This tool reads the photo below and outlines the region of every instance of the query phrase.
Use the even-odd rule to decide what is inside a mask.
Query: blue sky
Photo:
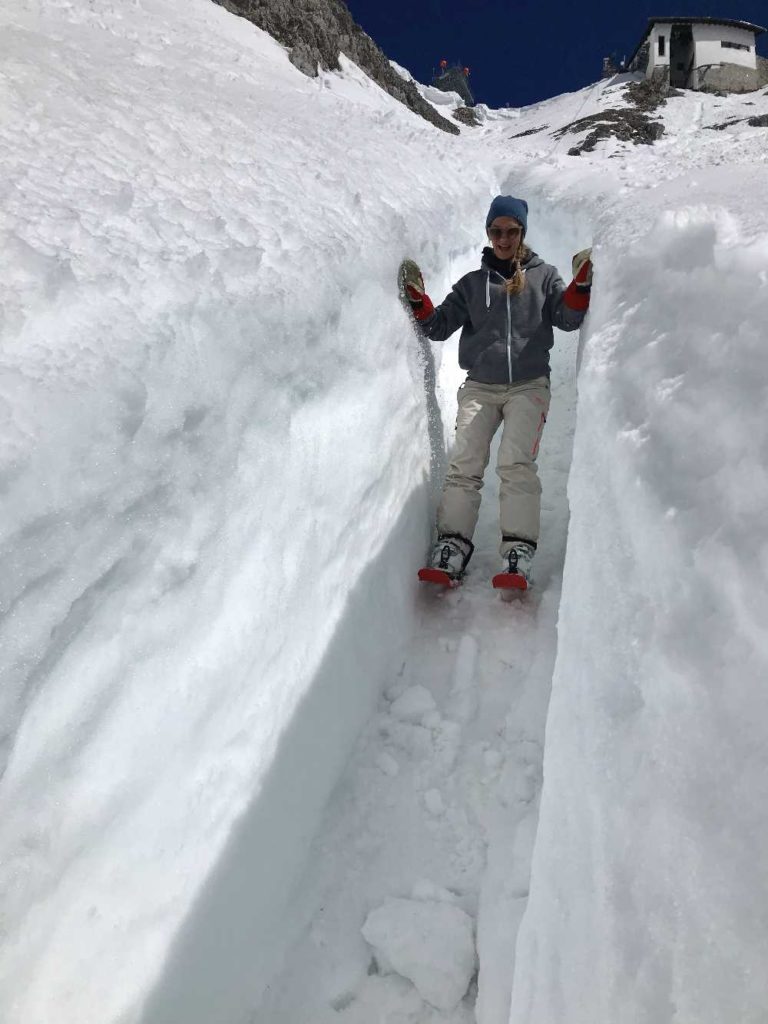
[[[757,0],[674,0],[669,4],[640,1],[625,5],[614,0],[595,0],[589,3],[531,0],[397,0],[345,0],[353,16],[390,58],[407,67],[420,81],[428,81],[441,58],[471,67],[470,83],[477,100],[493,106],[524,105],[587,85],[600,77],[603,56],[613,52],[630,55],[643,33],[649,16],[709,16],[741,19],[768,27],[768,2]],[[768,57],[768,33],[758,40],[758,52]]]

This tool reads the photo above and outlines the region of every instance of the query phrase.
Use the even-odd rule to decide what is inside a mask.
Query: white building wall
[[[754,33],[747,30],[725,25],[698,23],[692,23],[692,31],[695,50],[693,63],[694,67],[692,86],[697,89],[699,83],[695,68],[713,65],[730,64],[751,69],[756,69],[756,50]],[[653,25],[648,37],[649,49],[649,58],[646,73],[650,78],[655,69],[670,67],[670,41],[673,25],[668,22]],[[721,45],[723,41],[737,43],[748,46],[748,50],[725,47]],[[662,36],[664,40],[664,54],[659,54],[659,40]],[[686,65],[691,61],[689,56]]]
[[[729,26],[712,24],[693,24],[693,33],[696,51],[695,65],[699,67],[707,65],[726,63],[752,68],[756,68],[755,37],[753,32]],[[721,40],[750,46],[749,51],[721,46]]]
[[[649,76],[654,68],[665,67],[669,67],[669,46],[671,29],[671,25],[662,24],[653,26],[649,38],[650,48],[648,70],[647,72]],[[664,55],[659,55],[659,37],[664,36]]]

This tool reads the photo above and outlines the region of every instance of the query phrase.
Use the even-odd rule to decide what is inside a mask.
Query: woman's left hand
[[[578,312],[585,312],[589,307],[591,291],[592,276],[591,247],[576,254],[572,259],[573,279],[564,293],[563,300],[568,308]]]

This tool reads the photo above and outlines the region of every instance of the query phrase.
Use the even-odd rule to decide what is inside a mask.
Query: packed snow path
[[[461,907],[476,923],[480,973],[477,1019],[484,1024],[507,1024],[516,932],[526,901],[541,778],[544,726],[556,645],[556,622],[568,520],[566,486],[575,414],[575,371],[577,336],[558,333],[553,362],[553,399],[540,457],[543,498],[542,532],[535,587],[525,596],[504,604],[489,583],[498,566],[498,489],[492,461],[487,472],[471,570],[463,587],[451,592],[421,591],[417,627],[399,673],[391,682],[334,795],[324,827],[312,847],[307,876],[294,897],[289,916],[312,919],[253,1022],[289,1024],[368,1024],[372,1020],[386,1024],[467,1024],[474,1019],[477,984],[448,1012],[435,1009],[401,974],[384,974],[360,931],[367,914],[391,897],[405,898],[435,909],[443,900]],[[441,943],[420,951],[427,962],[445,962]]]

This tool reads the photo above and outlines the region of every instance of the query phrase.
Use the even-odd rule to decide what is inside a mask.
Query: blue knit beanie
[[[486,221],[486,230],[497,217],[511,217],[516,219],[522,226],[524,236],[527,231],[527,220],[528,206],[527,201],[510,196],[499,195],[492,201]]]

